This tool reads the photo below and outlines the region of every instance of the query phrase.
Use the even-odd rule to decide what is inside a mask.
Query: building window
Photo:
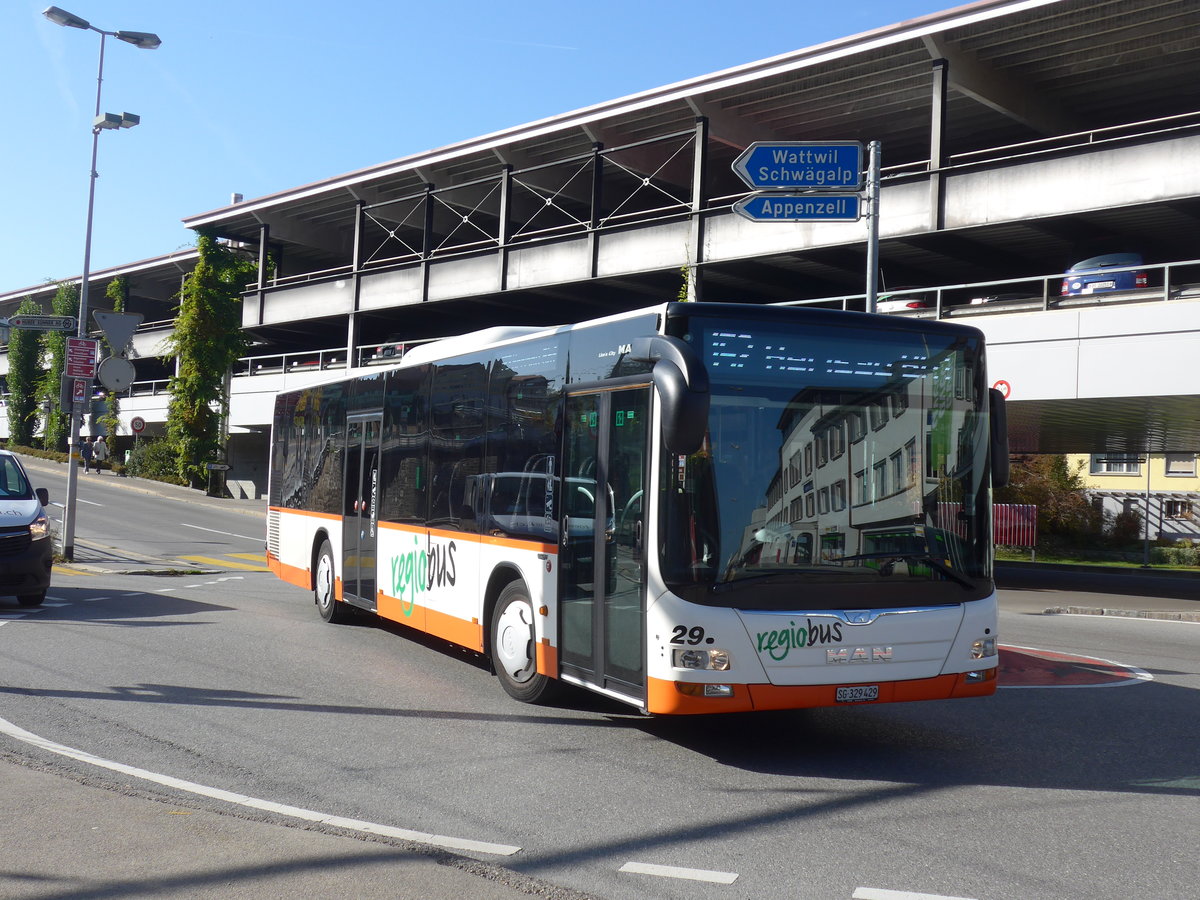
[[[832,507],[835,512],[844,510],[846,507],[846,484],[845,480],[838,480],[832,487]]]
[[[857,411],[849,414],[847,421],[849,428],[849,437],[851,442],[856,442],[860,440],[865,436],[866,430],[863,412]]]
[[[1180,453],[1165,453],[1165,475],[1172,476],[1196,476],[1196,454]]]
[[[1171,519],[1188,519],[1192,518],[1192,505],[1190,500],[1167,500],[1164,504],[1164,513],[1166,518]]]
[[[1111,454],[1091,454],[1090,473],[1094,475],[1105,474],[1139,474],[1141,458],[1135,454]]]
[[[885,425],[888,419],[888,412],[885,405],[886,399],[880,402],[873,402],[868,406],[871,429],[875,430],[879,430]]]

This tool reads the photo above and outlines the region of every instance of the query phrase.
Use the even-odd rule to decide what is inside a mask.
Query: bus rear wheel
[[[519,701],[530,703],[544,702],[557,692],[559,685],[557,681],[537,672],[534,611],[527,587],[520,581],[513,581],[502,590],[495,604],[491,632],[491,657],[495,671],[505,692]]]
[[[336,597],[335,570],[332,550],[329,540],[324,540],[318,552],[314,581],[314,599],[320,616],[327,622],[337,624],[347,620],[348,615],[342,604],[338,602]]]

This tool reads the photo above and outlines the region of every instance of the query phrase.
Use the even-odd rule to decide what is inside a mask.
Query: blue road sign
[[[736,202],[733,207],[735,212],[755,222],[851,222],[860,219],[860,196],[856,194],[785,194],[772,192],[751,195]]]
[[[859,141],[819,142],[755,142],[745,149],[732,164],[732,169],[746,184],[757,190],[794,190],[805,189],[860,190],[863,182],[863,146]]]

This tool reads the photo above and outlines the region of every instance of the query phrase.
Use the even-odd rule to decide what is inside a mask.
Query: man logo
[[[882,662],[891,662],[893,658],[893,649],[890,645],[886,647],[854,647],[830,648],[826,649],[827,664],[844,664]]]

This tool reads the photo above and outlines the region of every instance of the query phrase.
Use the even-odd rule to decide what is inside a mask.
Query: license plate
[[[836,702],[843,703],[864,702],[877,700],[879,696],[879,689],[878,685],[838,687],[836,691]]]
[[[1095,282],[1090,284],[1085,287],[1085,293],[1090,293],[1099,290],[1110,290],[1115,289],[1115,281],[1106,281],[1102,282]]]

